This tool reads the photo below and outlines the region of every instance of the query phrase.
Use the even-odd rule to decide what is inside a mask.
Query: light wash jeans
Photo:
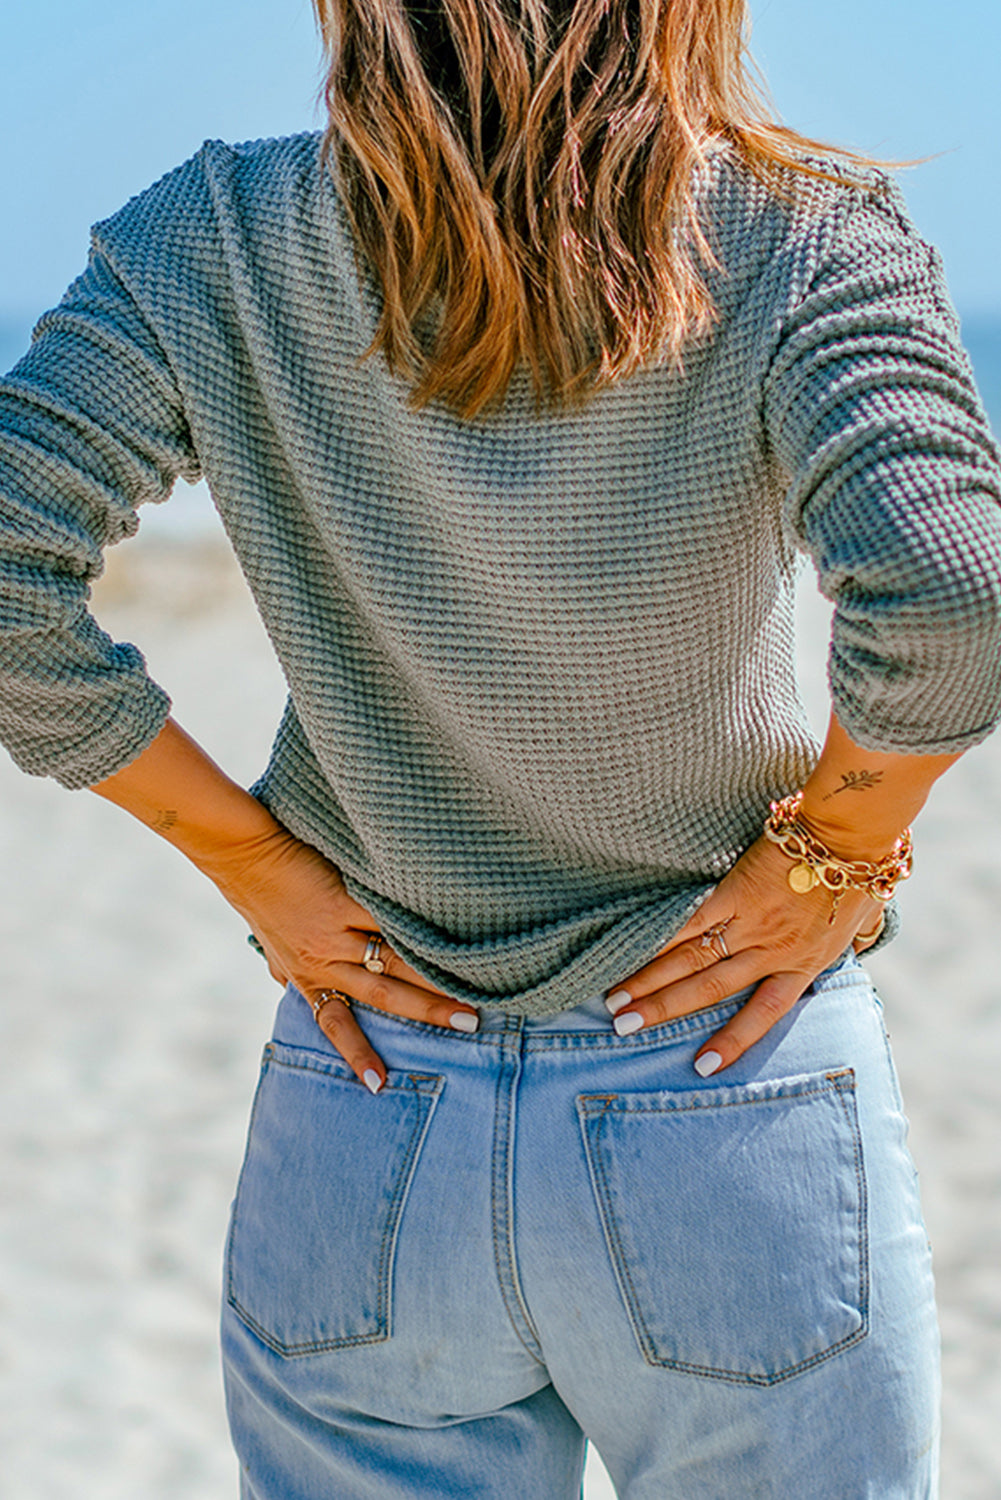
[[[937,1336],[929,1255],[879,1003],[864,971],[850,955],[822,976],[791,1014],[724,1075],[702,1081],[691,1067],[695,1051],[737,1002],[619,1039],[598,1000],[545,1022],[487,1013],[473,1038],[356,1008],[390,1071],[385,1090],[373,1098],[326,1043],[300,995],[287,991],[263,1065],[227,1254],[223,1341],[230,1418],[246,1500],[404,1500],[421,1497],[569,1500],[580,1493],[585,1434],[596,1443],[623,1500],[924,1500],[937,1494]]]

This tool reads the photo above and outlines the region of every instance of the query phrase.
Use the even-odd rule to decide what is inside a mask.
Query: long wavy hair
[[[791,171],[823,176],[826,147],[774,122],[748,62],[746,0],[313,0],[327,56],[325,157],[333,167],[359,248],[375,272],[382,291],[382,315],[367,356],[381,349],[393,371],[408,379],[415,408],[438,399],[467,419],[500,402],[518,365],[527,366],[540,404],[561,409],[580,404],[602,387],[663,359],[680,360],[683,343],[709,326],[714,312],[703,276],[713,257],[695,200],[694,179],[710,141],[725,139],[756,174],[776,184]]]

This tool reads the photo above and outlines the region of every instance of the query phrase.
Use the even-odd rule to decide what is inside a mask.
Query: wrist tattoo
[[[856,791],[863,792],[881,783],[883,779],[883,772],[864,769],[856,772],[852,771],[841,774],[842,785],[825,795],[822,800],[828,800],[832,797],[846,791]]]
[[[176,809],[160,809],[157,813],[151,825],[155,831],[165,832],[169,831],[176,825],[179,815]]]

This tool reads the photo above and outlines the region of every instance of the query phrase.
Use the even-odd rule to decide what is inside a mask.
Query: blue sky
[[[0,40],[0,321],[19,323],[54,302],[85,260],[88,226],[195,149],[205,137],[244,139],[316,126],[318,55],[309,0],[115,0],[33,0],[4,6]],[[921,230],[944,251],[953,294],[965,316],[1001,318],[1001,279],[996,248],[1001,241],[1001,121],[997,69],[1001,46],[1001,4],[994,0],[753,0],[754,44],[784,118],[802,130],[891,157],[942,154],[903,179]]]

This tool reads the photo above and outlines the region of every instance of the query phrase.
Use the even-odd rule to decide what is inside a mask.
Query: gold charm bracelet
[[[805,894],[821,883],[835,895],[829,920],[833,924],[842,897],[847,889],[859,889],[880,902],[889,902],[899,882],[911,874],[913,866],[913,843],[910,829],[905,829],[890,852],[878,862],[852,861],[840,859],[825,846],[799,817],[803,795],[801,791],[770,804],[770,811],[763,832],[794,863],[787,876],[789,887],[798,894]]]

